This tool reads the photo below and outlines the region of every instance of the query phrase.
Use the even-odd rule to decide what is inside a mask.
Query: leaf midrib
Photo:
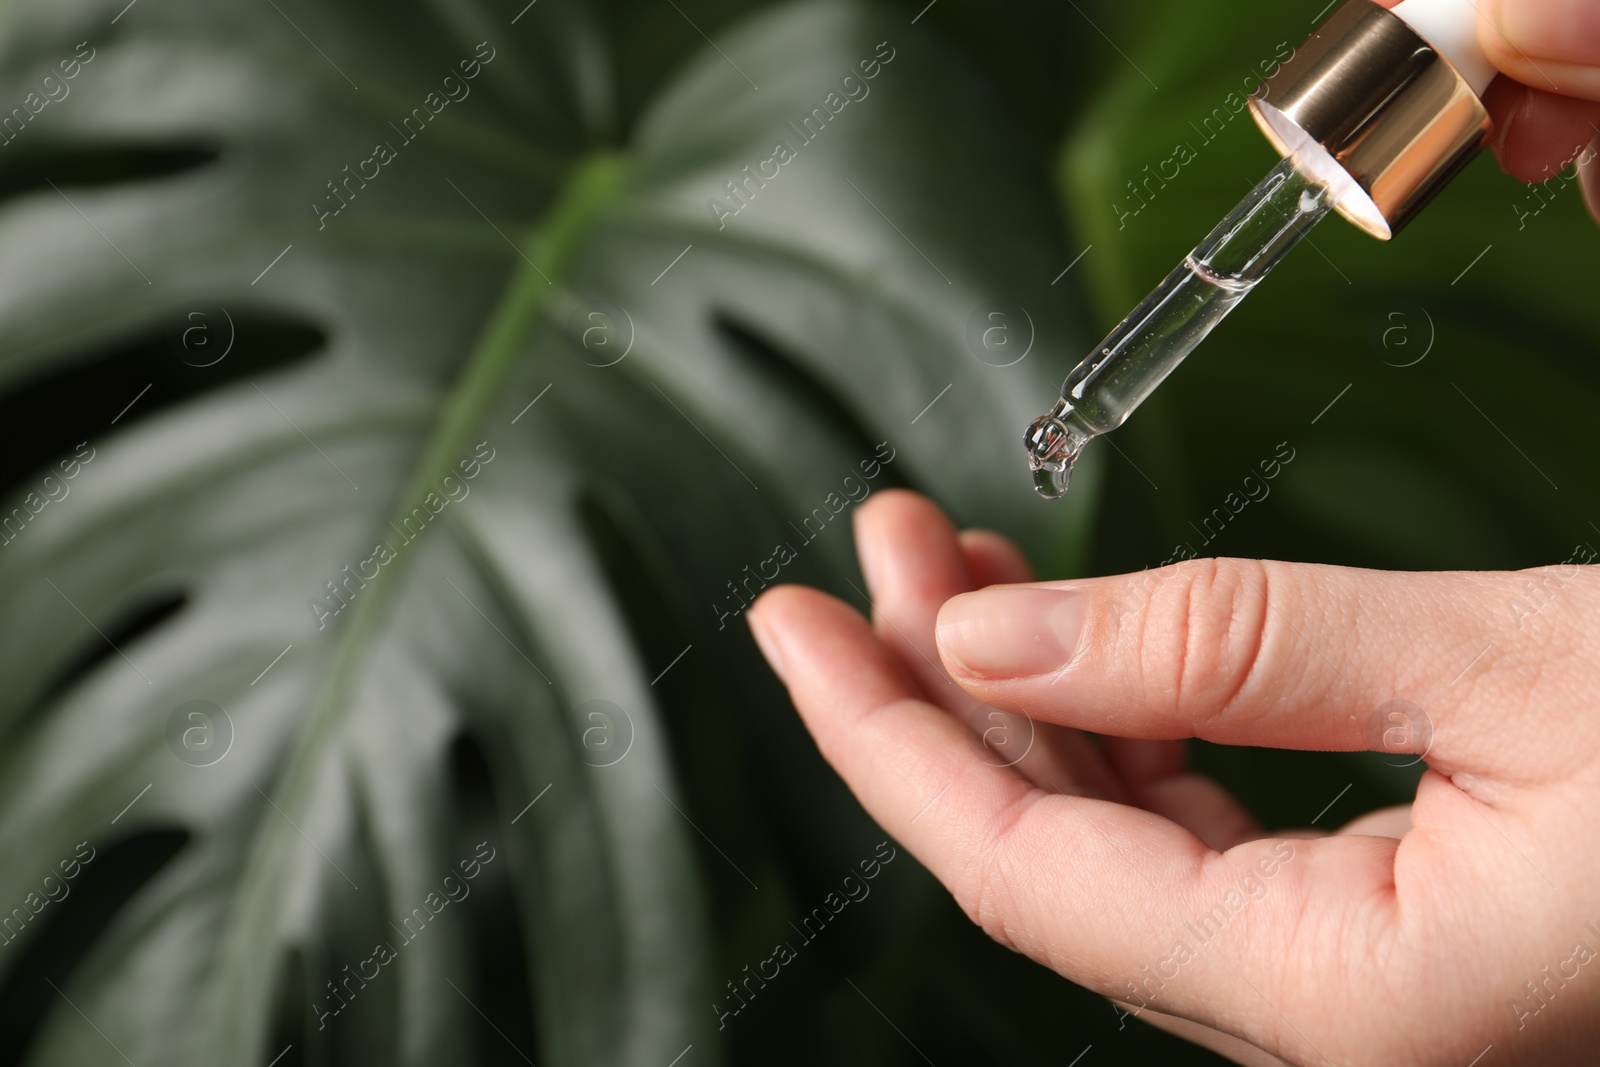
[[[521,341],[570,266],[586,234],[625,187],[627,169],[621,157],[608,153],[593,155],[575,168],[546,217],[518,242],[525,264],[514,273],[480,334],[456,384],[442,408],[434,431],[391,517],[402,518],[454,468],[473,432],[499,397],[498,389],[516,365]],[[415,554],[403,554],[368,584],[345,626],[337,634],[332,668],[270,796],[290,816],[302,815],[326,739],[340,726],[358,672],[383,625],[387,609],[408,574]],[[293,829],[282,820],[264,816],[240,880],[245,898],[274,886],[271,874]],[[240,920],[251,912],[243,899],[236,904],[222,957],[230,955],[250,933]]]

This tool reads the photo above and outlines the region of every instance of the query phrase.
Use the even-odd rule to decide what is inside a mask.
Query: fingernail
[[[1492,0],[1489,6],[1490,19],[1510,51],[1523,53],[1530,58],[1555,60],[1590,67],[1596,66],[1595,57],[1600,54],[1600,5],[1591,0]]]
[[[1595,221],[1600,223],[1600,137],[1590,144],[1587,161],[1581,164],[1579,172],[1584,199]]]
[[[1503,78],[1492,85],[1490,93],[1499,98],[1496,102],[1502,106],[1496,121],[1490,146],[1498,164],[1504,169],[1508,169],[1509,157],[1506,150],[1513,130],[1519,125],[1519,120],[1529,100],[1530,93],[1527,87]]]
[[[1030,676],[1058,670],[1071,658],[1080,638],[1086,611],[1087,592],[1079,589],[1049,589],[1034,587],[998,587],[955,597],[944,605],[938,617],[937,637],[941,653],[972,676],[997,678]]]
[[[751,632],[766,661],[780,680],[786,681],[784,663],[780,645],[770,632],[761,616],[752,608],[745,615]]]

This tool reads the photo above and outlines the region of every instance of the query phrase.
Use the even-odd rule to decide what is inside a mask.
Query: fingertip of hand
[[[794,612],[802,608],[805,595],[811,591],[797,585],[782,585],[762,592],[745,612],[745,620],[754,640],[769,665],[781,680],[785,680],[785,667],[784,632]]]
[[[927,498],[914,490],[890,486],[872,493],[857,507],[857,520],[864,514],[876,511],[884,507],[920,502],[927,503]]]
[[[1485,103],[1494,119],[1495,127],[1491,147],[1499,164],[1507,173],[1524,182],[1543,182],[1558,175],[1591,143],[1600,114],[1600,103],[1556,94],[1521,84],[1506,76],[1495,79],[1485,96]]]
[[[799,612],[804,611],[809,602],[819,599],[833,599],[820,591],[801,584],[786,583],[774,586],[762,592],[745,611],[746,619],[754,623],[758,620],[770,629],[784,625]]]
[[[1497,49],[1503,50],[1509,47],[1501,27],[1501,0],[1480,0],[1476,7],[1478,17],[1477,28],[1480,47],[1491,54]],[[1391,7],[1395,5],[1385,4]]]
[[[958,541],[974,584],[979,587],[1030,582],[1033,577],[1032,567],[1024,555],[1011,540],[996,532],[983,529],[968,529],[958,533]]]
[[[1489,147],[1502,170],[1521,180],[1521,176],[1514,171],[1505,149],[1509,136],[1521,110],[1526,103],[1529,91],[1527,87],[1509,76],[1501,75],[1493,80],[1484,94],[1484,103],[1493,121],[1493,130]]]
[[[942,600],[951,588],[970,588],[970,578],[957,542],[957,530],[942,510],[928,498],[909,490],[897,489],[874,495],[858,509],[855,520],[858,557],[874,606],[900,604],[932,597]]]
[[[871,495],[857,507],[852,517],[852,528],[855,539],[858,562],[867,587],[869,598],[878,596],[881,589],[884,572],[883,554],[886,549],[883,534],[895,511],[918,498],[916,493],[902,489],[887,489]]]
[[[768,629],[752,615],[748,622],[752,636],[768,665],[780,681],[787,682],[785,660],[782,647]]]
[[[948,522],[939,508],[930,499],[912,490],[900,488],[889,488],[871,494],[856,507],[852,522],[857,538],[874,537],[887,525],[906,522]]]
[[[1517,40],[1528,35],[1527,19],[1514,19],[1508,16],[1504,0],[1481,0],[1475,5],[1477,13],[1477,36],[1479,46],[1492,63],[1502,71],[1513,73],[1526,66],[1529,42]],[[1531,6],[1537,0],[1522,0]]]
[[[776,672],[787,682],[790,678],[784,673],[798,665],[818,666],[873,639],[870,626],[858,611],[830,594],[804,585],[788,584],[771,588],[760,595],[743,614],[753,637]]]
[[[964,625],[964,621],[974,609],[966,602],[980,594],[973,592],[959,594],[949,599],[939,607],[935,620],[935,647],[946,670],[958,684],[963,680],[976,677],[973,671],[960,659],[955,650],[961,640],[957,631]]]
[[[1592,160],[1580,168],[1580,184],[1586,205],[1596,222],[1600,224],[1600,161]],[[1600,136],[1591,147],[1596,153],[1600,153]]]
[[[904,508],[934,507],[927,499],[914,491],[900,488],[889,488],[871,494],[856,507],[852,519],[852,527],[859,544],[867,539],[874,538],[881,527]]]
[[[941,607],[936,623],[936,644],[951,676],[976,682],[1032,677],[1058,670],[1071,661],[1084,626],[1087,606],[1085,590],[1031,585],[998,586],[953,597]]]
[[[1600,9],[1592,0],[1483,0],[1475,5],[1479,11],[1477,41],[1490,62],[1504,74],[1534,88],[1569,98],[1600,99]]]

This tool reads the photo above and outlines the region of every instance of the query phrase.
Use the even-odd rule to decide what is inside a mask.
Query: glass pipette
[[[1117,428],[1301,238],[1331,211],[1329,187],[1303,171],[1292,154],[1275,167],[1154,291],[1149,294],[1065,380],[1056,406],[1029,426],[1024,440],[1037,491],[1049,500],[1061,497],[1067,489],[1073,465],[1088,440]]]

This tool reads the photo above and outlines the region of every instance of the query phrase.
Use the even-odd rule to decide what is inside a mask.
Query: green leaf
[[[772,816],[804,863],[846,861],[871,828],[841,790],[804,742],[742,631],[742,602],[788,545],[780,572],[860,600],[846,523],[851,496],[896,483],[926,488],[963,520],[1008,530],[1056,573],[1081,559],[1095,477],[1080,475],[1072,507],[1047,507],[1030,496],[1018,438],[1083,340],[1069,296],[1049,284],[1067,263],[1044,182],[983,87],[903,17],[837,3],[788,5],[718,37],[649,99],[594,6],[581,3],[169,3],[22,3],[9,9],[0,46],[0,94],[20,101],[84,41],[92,55],[7,146],[0,245],[0,416],[15,433],[1,570],[0,902],[24,908],[0,951],[0,1007],[24,1064],[272,1063],[435,1062],[666,1064],[691,1044],[716,1058],[714,924],[729,866],[755,886],[733,919],[797,892],[771,841],[726,835],[736,816],[705,811],[694,740],[729,718],[744,732],[730,755],[798,811]],[[968,346],[970,322],[1026,308],[1034,350],[1013,366]],[[732,218],[708,208],[780,141],[795,153]],[[83,841],[95,851],[57,903],[33,902]],[[827,95],[876,55],[870,92],[834,111]],[[792,132],[817,107],[829,121],[813,139]]]

